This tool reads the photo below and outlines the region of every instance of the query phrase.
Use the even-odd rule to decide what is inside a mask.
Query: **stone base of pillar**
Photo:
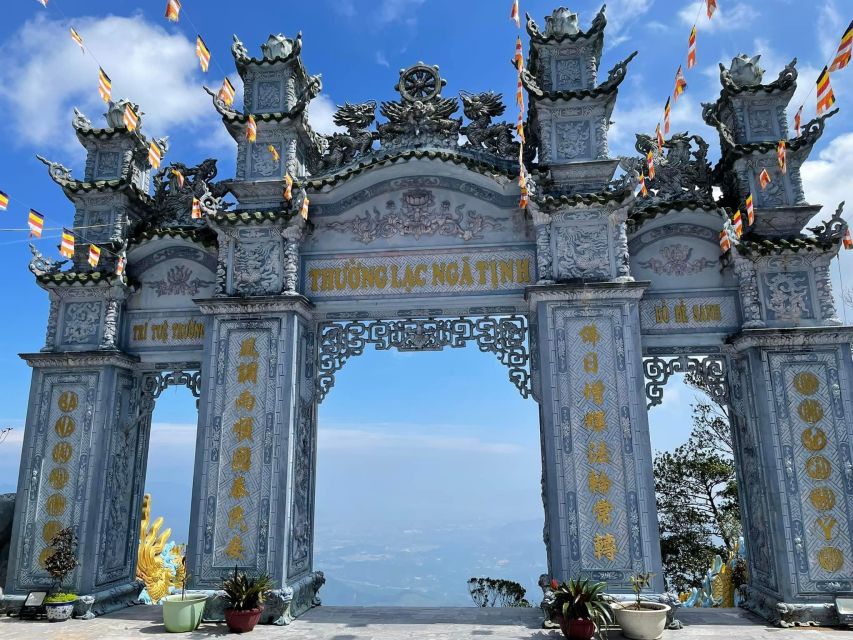
[[[79,596],[74,606],[73,617],[86,620],[139,604],[138,597],[144,585],[138,581],[94,593]],[[25,595],[4,595],[0,600],[0,612],[9,615],[16,615],[22,607],[26,597]]]
[[[785,628],[799,626],[835,626],[839,624],[836,607],[833,602],[808,602],[790,603],[784,602],[773,596],[757,589],[746,586],[740,588],[743,596],[740,606],[751,611],[776,626]]]

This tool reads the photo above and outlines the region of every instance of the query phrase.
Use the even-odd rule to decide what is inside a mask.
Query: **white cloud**
[[[165,28],[148,22],[140,14],[131,17],[79,18],[74,24],[89,48],[101,61],[113,81],[113,98],[126,97],[139,104],[144,115],[144,132],[157,137],[197,129],[211,132],[218,119],[208,97],[201,88],[203,81],[194,52],[194,44],[184,34],[168,32]],[[97,93],[97,63],[89,56],[84,56],[68,35],[68,25],[39,16],[21,26],[0,49],[0,57],[5,61],[0,70],[0,79],[4,86],[15,89],[3,92],[0,100],[9,114],[10,125],[16,130],[16,141],[44,148],[77,148],[70,125],[72,107],[77,106],[97,124],[105,108]]]
[[[681,22],[688,26],[696,25],[697,31],[713,33],[717,32],[751,28],[760,15],[751,5],[742,3],[726,6],[720,3],[712,19],[708,19],[703,5],[697,16],[696,3],[688,3],[678,14]]]
[[[611,0],[607,5],[606,15],[608,20],[606,46],[612,48],[630,39],[629,32],[631,26],[645,15],[652,7],[654,0]]]
[[[375,55],[375,59],[376,63],[382,66],[386,67],[390,67],[390,64],[384,52],[382,51],[377,51]]]
[[[309,124],[314,131],[323,135],[330,135],[334,133],[344,131],[344,129],[334,124],[333,117],[337,108],[335,104],[327,94],[322,94],[311,101],[307,109]]]
[[[820,217],[827,218],[841,201],[849,202],[848,219],[853,211],[853,183],[843,178],[849,171],[850,158],[853,157],[853,133],[844,133],[831,140],[828,146],[819,153],[816,158],[811,159],[804,163],[801,169],[801,173],[807,201],[825,204]]]
[[[835,54],[838,43],[848,23],[847,21],[838,10],[834,0],[824,0],[819,12],[817,22],[817,39],[821,48],[822,58],[827,59]]]
[[[412,14],[415,8],[423,4],[426,0],[380,0],[377,13],[377,20],[380,26],[383,26],[398,21],[402,21],[413,27],[415,22]]]

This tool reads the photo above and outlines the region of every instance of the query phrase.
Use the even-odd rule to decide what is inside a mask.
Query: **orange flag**
[[[843,35],[834,59],[829,69],[830,72],[835,72],[847,66],[850,62],[853,55],[853,21],[852,21]]]
[[[654,181],[655,176],[654,155],[652,151],[647,152],[647,163],[649,179]]]
[[[682,70],[682,68],[679,64],[677,71],[675,80],[674,97],[676,101],[680,95],[684,93],[684,92],[687,87],[687,83]]]
[[[695,24],[691,30],[689,38],[687,65],[688,69],[692,69],[696,64],[696,29]]]
[[[802,116],[803,106],[800,106],[794,117],[794,123],[796,135],[798,138],[801,134],[801,120]]]
[[[761,172],[759,176],[759,182],[762,190],[764,190],[771,181],[770,175],[765,167]]]
[[[746,198],[747,217],[747,221],[750,226],[754,224],[754,203],[752,193]]]
[[[722,253],[725,253],[729,251],[731,247],[728,233],[725,229],[720,232],[720,248]]]
[[[706,0],[706,12],[708,19],[711,19],[717,8],[716,0]]]
[[[669,135],[670,129],[671,104],[671,100],[672,99],[668,98],[665,106],[664,115],[664,133]]]
[[[830,82],[830,76],[827,67],[824,67],[816,82],[817,86],[817,115],[820,116],[830,108],[836,101]]]
[[[780,140],[777,145],[777,162],[780,169],[783,174],[786,173],[787,168],[786,151],[786,140]]]
[[[249,115],[248,117],[246,135],[248,141],[254,143],[257,137],[257,125],[253,115]]]
[[[519,0],[514,0],[511,11],[511,18],[515,23],[518,29],[520,27],[520,17],[519,4]]]

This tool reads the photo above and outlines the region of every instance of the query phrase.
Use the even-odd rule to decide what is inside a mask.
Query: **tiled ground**
[[[433,609],[320,607],[309,612],[288,627],[258,626],[250,637],[254,639],[274,638],[284,640],[451,640],[559,640],[561,632],[540,629],[541,618],[538,609],[505,609],[449,608]],[[159,608],[139,606],[89,621],[72,620],[64,623],[21,621],[11,618],[0,618],[0,640],[111,640],[133,638],[178,638],[199,639],[230,635],[224,624],[205,623],[195,633],[178,636],[167,633],[162,625]],[[759,620],[738,609],[681,611],[678,616],[685,624],[683,631],[665,631],[664,640],[692,640],[714,638],[733,640],[839,640],[853,637],[850,631],[805,628],[784,630],[768,627]],[[614,640],[623,637],[614,630],[608,636]]]

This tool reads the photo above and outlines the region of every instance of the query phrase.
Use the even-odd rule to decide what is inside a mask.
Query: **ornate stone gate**
[[[530,100],[525,156],[532,194],[526,211],[519,209],[518,150],[499,95],[461,93],[464,121],[437,68],[419,63],[400,73],[397,99],[380,103],[383,122],[374,127],[376,102],[340,107],[334,119],[346,131],[324,138],[310,129],[304,109],[320,91],[320,80],[304,71],[301,37],[270,36],[257,59],[236,39],[232,51],[244,85],[244,112],[213,96],[213,105],[238,145],[236,176],[218,182],[215,159],[191,167],[176,162],[155,174],[147,162],[147,137],[122,125],[123,102],[111,104],[102,127],[77,112],[73,126],[88,155],[83,179],[47,159],[50,175],[76,207],[75,226],[93,229],[88,239],[127,259],[127,272],[118,274],[114,257],[89,268],[83,245],[68,266],[35,253],[31,269],[51,300],[45,349],[23,357],[34,367],[7,585],[10,603],[48,581],[42,565],[52,532],[74,525],[82,542],[73,586],[101,612],[133,600],[135,554],[151,400],[166,383],[188,384],[200,397],[188,561],[195,588],[214,590],[233,565],[270,573],[280,587],[265,618],[283,624],[315,603],[323,577],[312,565],[317,408],[347,359],[368,349],[432,350],[474,343],[506,364],[513,386],[539,403],[549,575],[607,580],[611,592],[626,591],[631,572],[655,571],[654,591],[663,590],[647,414],[667,377],[682,370],[698,373],[731,405],[749,563],[748,606],[777,621],[831,621],[833,594],[853,589],[850,327],[839,326],[827,270],[847,226],[839,210],[825,224],[803,230],[821,207],[806,203],[798,172],[829,116],[810,122],[799,137],[789,139],[785,112],[798,77],[793,63],[767,84],[755,60],[742,57],[721,73],[722,94],[702,114],[720,133],[722,160],[712,169],[701,137],[677,132],[659,148],[654,138],[637,135],[637,157],[614,159],[608,153],[607,132],[619,88],[633,55],[598,80],[606,19],[602,10],[585,32],[567,9],[559,9],[540,27],[528,20],[531,48],[522,78]],[[755,224],[721,257],[719,234],[750,192],[756,197]],[[647,198],[634,195],[649,151],[656,170]],[[783,175],[775,165],[775,143],[788,138],[788,169]],[[771,186],[762,190],[756,180],[761,169],[771,172]],[[246,141],[250,114],[257,124],[257,141]],[[297,181],[285,196],[285,172]],[[190,216],[196,202],[204,217]]]

